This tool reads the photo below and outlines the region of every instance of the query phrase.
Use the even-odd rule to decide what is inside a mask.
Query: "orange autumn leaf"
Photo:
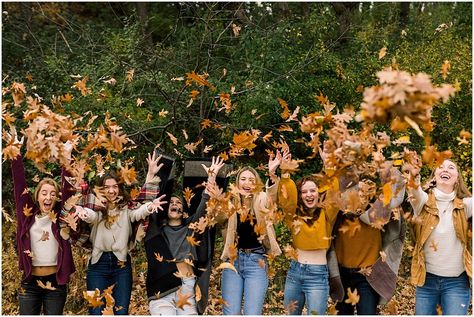
[[[85,96],[91,93],[91,89],[87,87],[88,76],[86,76],[81,80],[76,81],[71,88],[75,88],[80,91],[81,95],[84,96]]]
[[[2,137],[3,140],[5,140],[6,144],[3,149],[3,159],[4,161],[8,159],[13,160],[17,158],[20,154],[21,143],[19,141],[18,143],[18,138],[16,129],[14,126],[10,126],[10,131],[3,130]]]
[[[4,112],[3,114],[2,112],[2,118],[5,122],[5,124],[10,126],[16,119],[8,112]]]
[[[64,217],[60,217],[60,221],[61,220],[69,226],[73,231],[77,231],[78,219],[77,214],[76,216],[73,212],[69,213]]]
[[[73,97],[70,93],[68,93],[66,94],[62,96],[61,96],[60,100],[61,98],[61,101],[68,103],[72,101]]]
[[[193,154],[194,154],[198,146],[203,140],[204,139],[200,139],[199,141],[192,143],[188,143],[184,145],[184,147],[185,149]]]
[[[441,67],[440,74],[441,74],[443,79],[446,79],[448,75],[450,70],[451,70],[451,65],[449,60],[445,60],[442,65]]]
[[[328,100],[327,96],[324,96],[324,95],[321,91],[320,94],[314,98],[322,105],[323,105],[327,104],[329,100]]]
[[[191,85],[192,82],[194,82],[199,86],[206,86],[212,90],[214,91],[217,89],[212,85],[205,79],[208,76],[196,74],[193,70],[191,73],[186,73],[186,85]]]
[[[280,98],[277,99],[280,105],[283,110],[284,111],[280,114],[281,118],[286,120],[290,116],[288,104],[287,105],[286,101]]]
[[[23,214],[27,217],[32,216],[32,207],[28,207],[28,205],[26,204],[23,209]]]
[[[200,93],[200,92],[196,90],[192,90],[189,94],[189,97],[193,100],[195,100]]]
[[[86,301],[87,301],[88,305],[89,306],[93,308],[99,307],[103,305],[102,297],[103,297],[100,292],[97,288],[93,291],[83,291],[83,296]]]
[[[359,301],[360,299],[360,295],[359,297],[358,292],[356,288],[353,293],[350,288],[347,288],[347,296],[348,298],[344,302],[355,306]]]
[[[385,206],[389,204],[392,198],[393,193],[392,192],[392,186],[391,182],[389,182],[384,184],[382,189],[383,191],[383,206]]]
[[[195,236],[187,236],[186,238],[188,242],[191,246],[198,246],[200,245],[200,241],[195,241],[197,240],[193,237]]]
[[[172,134],[168,132],[166,132],[168,136],[174,145],[177,145],[178,143],[178,141],[176,137]]]
[[[55,223],[56,223],[57,219],[57,214],[52,210],[48,212],[48,215],[52,222]]]
[[[232,110],[232,103],[230,98],[230,94],[226,93],[220,93],[219,97],[222,105],[223,106],[219,111],[223,109],[224,109],[226,114],[230,113]]]
[[[190,187],[186,187],[183,192],[183,196],[188,206],[190,208],[191,200],[195,195]]]
[[[202,130],[206,129],[210,127],[212,127],[212,122],[211,120],[206,118],[207,119],[202,120],[200,124]]]
[[[126,74],[126,80],[129,82],[133,81],[135,70],[133,69],[131,69],[127,71]]]
[[[181,290],[180,288],[177,292],[177,295],[178,299],[175,304],[177,309],[182,309],[187,305],[191,306],[192,305],[190,301],[189,303],[189,299],[194,295],[193,293],[183,294],[182,295]]]
[[[162,262],[163,260],[163,255],[162,257],[159,253],[155,252],[154,254],[156,259],[158,262]]]
[[[124,183],[125,183],[128,185],[130,185],[137,182],[137,174],[135,170],[135,167],[128,168],[128,166],[124,167],[121,167],[119,174]]]
[[[339,228],[339,231],[343,233],[348,232],[349,232],[349,236],[353,236],[355,233],[361,229],[361,226],[358,220],[357,219],[351,220],[347,219],[344,225]]]
[[[386,55],[387,51],[387,47],[382,47],[384,48],[381,48],[378,54],[378,58],[381,59]]]

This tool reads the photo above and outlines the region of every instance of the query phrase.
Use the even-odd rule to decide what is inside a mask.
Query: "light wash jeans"
[[[268,268],[268,263],[263,254],[251,253],[246,253],[239,250],[238,257],[234,263],[237,273],[230,269],[224,269],[222,275],[222,297],[225,302],[223,306],[223,315],[238,315],[242,314],[242,299],[244,299],[243,315],[261,315],[265,298],[266,291],[268,286],[268,278],[267,274]]]
[[[301,315],[303,308],[306,304],[308,312],[308,315],[324,315],[326,312],[329,294],[329,289],[328,270],[327,265],[321,265],[303,264],[296,261],[292,260],[286,278],[284,294],[284,305],[290,315]]]
[[[196,281],[195,277],[191,277],[187,278],[182,278],[182,285],[180,289],[161,298],[156,300],[150,300],[149,305],[150,315],[198,315],[197,311],[195,297],[195,293],[194,288]],[[188,298],[189,305],[185,305],[181,308],[177,308],[176,304],[179,299],[178,296],[178,292],[183,295],[187,295],[191,294],[192,296]]]
[[[443,315],[467,315],[470,299],[470,295],[471,291],[467,274],[465,272],[457,277],[444,277],[435,275],[430,273],[426,273],[425,285],[416,288],[416,294],[415,315],[437,315],[436,307],[438,303],[441,307]]]

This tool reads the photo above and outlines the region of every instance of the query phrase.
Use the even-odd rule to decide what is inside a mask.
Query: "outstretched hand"
[[[161,155],[157,156],[156,150],[155,152],[154,150],[152,156],[149,152],[147,159],[148,166],[148,170],[147,174],[146,181],[147,182],[151,181],[163,166],[163,163],[159,164],[158,164],[160,160],[162,157]]]
[[[274,174],[279,165],[282,163],[284,157],[287,158],[288,158],[289,152],[286,148],[283,155],[280,150],[278,150],[276,151],[276,155],[271,155],[269,159],[268,166],[269,172],[270,174]]]
[[[201,165],[208,175],[208,183],[214,183],[217,175],[221,168],[225,165],[224,160],[220,157],[212,157],[211,167],[207,167],[205,164],[201,164]]]
[[[167,201],[162,200],[166,198],[166,194],[165,196],[164,194],[159,197],[153,200],[151,204],[148,206],[148,210],[152,212],[156,212],[158,210],[163,211],[163,207],[161,207],[167,203]]]
[[[84,220],[88,218],[88,214],[87,212],[82,206],[76,205],[75,208],[74,216],[76,216],[82,220]]]

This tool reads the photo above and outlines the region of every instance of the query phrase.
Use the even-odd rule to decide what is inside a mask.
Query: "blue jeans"
[[[128,315],[128,310],[130,301],[132,286],[132,272],[130,255],[127,258],[127,263],[120,263],[116,256],[111,252],[104,252],[97,263],[93,264],[89,264],[87,271],[87,291],[93,291],[97,288],[102,292],[107,288],[114,284],[112,295],[115,301],[114,313],[117,315]],[[101,311],[105,308],[105,300],[104,305],[96,308],[89,308],[89,315],[101,315]]]
[[[55,274],[46,276],[34,276],[32,281],[27,283],[21,283],[21,288],[19,292],[19,315],[40,315],[43,308],[44,315],[62,315],[67,295],[67,285],[57,285]],[[38,285],[38,281],[40,281],[45,285],[50,281],[55,290],[44,289]]]
[[[379,301],[379,295],[371,286],[364,275],[360,273],[358,273],[359,269],[353,269],[342,267],[340,267],[340,273],[343,286],[345,291],[345,295],[343,301],[336,304],[336,308],[338,311],[338,315],[354,315],[354,308],[357,308],[357,315],[376,315],[377,306]],[[347,298],[347,288],[350,288],[353,293],[356,288],[360,299],[358,303],[355,306],[350,303],[344,303]]]
[[[223,315],[241,315],[242,295],[244,298],[244,315],[261,315],[265,298],[266,290],[268,286],[268,275],[267,277],[268,264],[263,254],[251,253],[247,253],[239,251],[237,260],[233,263],[238,273],[230,269],[224,269],[222,275],[222,297],[225,302],[223,306]]]
[[[301,315],[304,305],[306,304],[308,311],[308,315],[321,315],[326,314],[329,292],[329,287],[328,270],[327,265],[319,265],[303,264],[296,261],[292,260],[286,278],[284,294],[284,307],[288,310],[288,314],[293,315]]]
[[[436,307],[438,303],[441,307],[443,315],[467,315],[470,299],[470,295],[471,291],[467,274],[465,272],[457,277],[444,277],[435,275],[430,273],[426,273],[425,285],[416,288],[416,294],[415,315],[437,315]]]

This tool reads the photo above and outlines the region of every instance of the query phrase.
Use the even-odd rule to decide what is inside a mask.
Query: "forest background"
[[[19,131],[28,127],[28,120],[23,120],[25,112],[36,101],[47,105],[54,113],[74,120],[84,137],[102,124],[109,133],[117,132],[120,151],[95,150],[90,152],[90,170],[86,170],[87,181],[95,180],[95,153],[109,154],[107,165],[128,167],[131,176],[143,181],[146,170],[145,156],[158,145],[161,151],[178,158],[178,179],[186,158],[222,155],[235,165],[248,164],[261,168],[268,160],[267,149],[273,149],[284,139],[289,145],[293,156],[302,160],[294,178],[322,170],[320,159],[308,159],[312,152],[307,145],[308,135],[301,131],[297,120],[289,120],[320,111],[329,100],[339,112],[349,108],[360,110],[364,89],[377,84],[376,73],[387,66],[414,74],[421,72],[428,74],[434,84],[449,83],[456,87],[456,95],[446,103],[436,105],[433,110],[431,141],[440,151],[451,150],[470,188],[472,181],[472,152],[470,134],[472,127],[472,4],[468,2],[451,3],[443,2],[388,3],[380,2],[297,2],[285,3],[195,2],[165,3],[141,2],[22,3],[4,2],[2,6],[2,127],[5,133],[11,125]],[[7,159],[2,165],[2,315],[18,314],[17,298],[21,276],[18,270],[15,242],[15,217],[10,165]],[[396,294],[391,302],[382,308],[383,314],[414,314],[414,289],[408,282],[410,255],[408,234]],[[83,297],[87,252],[74,247],[77,270],[71,283],[65,312],[72,315],[86,314],[87,304]],[[144,282],[146,267],[143,246],[139,244],[134,253],[134,284],[130,314],[148,315]],[[283,257],[275,263],[275,276],[270,284],[264,314],[284,314],[282,291],[289,260]],[[412,129],[394,133],[386,123],[375,127],[394,138],[405,137],[406,146],[421,153],[427,141]],[[221,314],[220,271],[211,276],[210,299],[207,314]],[[58,164],[47,164],[42,172],[30,159],[26,164],[30,187],[48,171],[57,176]],[[249,150],[245,155],[232,155],[232,143],[252,134]],[[277,230],[282,246],[289,241],[288,229],[280,225]],[[216,255],[222,248],[222,237],[217,236]],[[15,100],[21,93],[34,99]],[[424,168],[422,173],[425,178],[429,169]]]

